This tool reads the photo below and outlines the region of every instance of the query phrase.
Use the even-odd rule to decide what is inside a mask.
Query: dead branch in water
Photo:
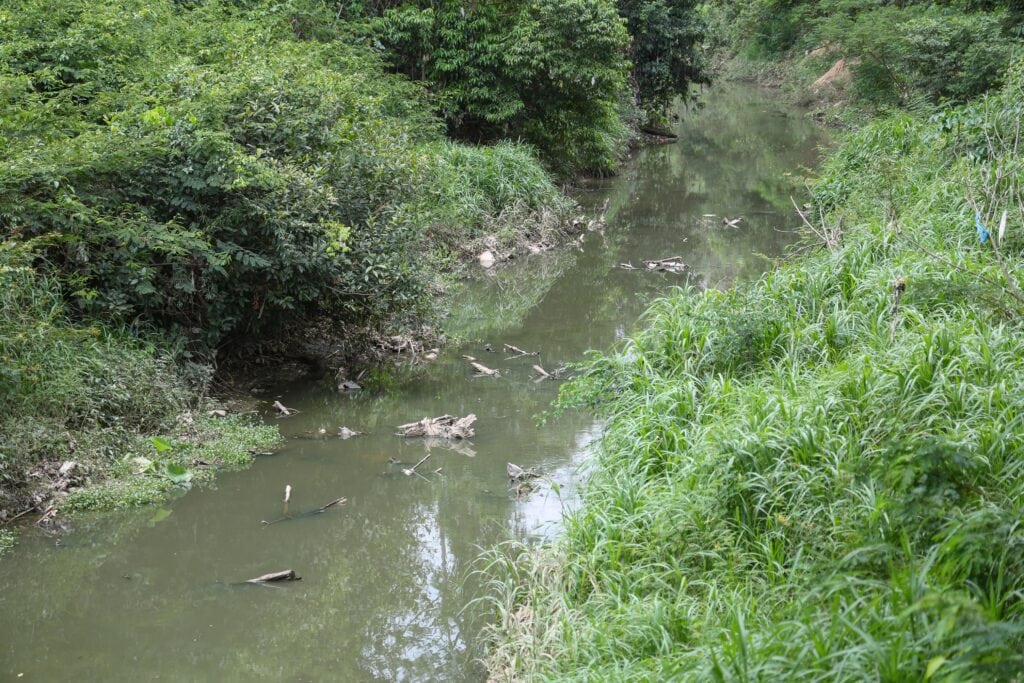
[[[462,418],[446,415],[434,418],[424,418],[417,422],[400,425],[396,434],[407,438],[424,437],[437,437],[449,439],[469,439],[476,433],[472,426],[477,419],[474,413]]]
[[[503,346],[506,350],[516,354],[505,359],[510,360],[528,356],[538,356],[540,352],[528,352],[516,346],[508,344],[503,344]]]

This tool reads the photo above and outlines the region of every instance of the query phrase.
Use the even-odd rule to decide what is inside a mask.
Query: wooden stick
[[[317,514],[322,513],[328,509],[335,506],[339,506],[343,505],[347,503],[347,497],[339,497],[338,499],[334,500],[319,508],[314,512]]]
[[[259,584],[263,584],[272,582],[291,581],[302,580],[292,569],[269,573],[248,580],[244,583]]]
[[[288,508],[290,499],[291,489],[291,485],[286,485],[285,490],[285,494],[283,502],[283,514],[286,518],[288,515]]]

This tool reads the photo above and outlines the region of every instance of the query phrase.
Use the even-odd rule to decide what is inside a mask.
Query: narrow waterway
[[[277,387],[282,402],[302,412],[277,423],[289,440],[279,452],[160,507],[75,519],[71,530],[56,536],[26,530],[14,554],[0,560],[0,680],[49,681],[372,681],[483,680],[472,643],[477,628],[463,609],[472,591],[465,578],[481,548],[506,538],[550,534],[565,505],[572,505],[576,470],[601,426],[577,413],[538,423],[558,391],[558,381],[534,382],[533,363],[552,370],[629,334],[649,300],[675,286],[719,287],[763,273],[794,236],[790,195],[801,196],[802,175],[816,163],[823,134],[799,113],[756,89],[724,85],[707,93],[704,106],[681,120],[679,143],[642,149],[621,175],[581,190],[579,200],[591,212],[608,200],[607,228],[587,235],[579,246],[527,258],[463,289],[446,324],[446,333],[463,341],[442,350],[439,361],[374,377],[364,391],[341,397],[324,382]],[[395,425],[445,414],[477,414],[477,436],[456,450],[394,436]],[[537,468],[545,474],[539,490],[519,500],[507,487],[506,462]],[[291,512],[303,512],[345,495],[347,506],[269,526],[260,521],[280,518],[284,486],[291,485]],[[237,581],[284,568],[294,568],[303,581],[269,587],[231,585]],[[687,274],[644,273],[642,261],[679,255],[690,267]],[[464,353],[503,373],[500,379],[474,378]],[[507,361],[503,343],[541,354]],[[430,452],[421,477],[400,472]],[[368,433],[346,441],[335,436],[341,426]],[[723,226],[723,217],[742,218],[737,227]]]

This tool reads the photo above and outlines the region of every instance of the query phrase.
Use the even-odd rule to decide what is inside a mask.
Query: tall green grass
[[[497,679],[751,681],[1014,681],[1024,673],[1024,308],[1019,297],[1024,233],[1018,115],[1024,87],[1019,67],[1003,92],[926,122],[899,115],[881,120],[852,136],[826,166],[815,190],[819,230],[839,237],[833,250],[809,242],[809,251],[751,285],[724,292],[680,290],[651,306],[642,331],[613,355],[593,357],[584,376],[565,391],[563,403],[595,408],[609,424],[579,509],[568,515],[561,539],[538,551],[515,547],[494,554],[488,568],[499,622],[492,633],[489,667]],[[1007,235],[994,250],[994,221],[1008,211]],[[982,244],[975,227],[975,209],[993,234]]]

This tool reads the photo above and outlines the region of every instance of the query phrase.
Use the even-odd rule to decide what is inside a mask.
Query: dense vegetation
[[[703,6],[717,41],[753,59],[773,60],[788,56],[819,55],[815,66],[825,68],[842,55],[854,68],[853,94],[862,102],[877,105],[903,105],[921,98],[932,102],[945,101],[965,102],[999,84],[1007,63],[1024,36],[1024,5],[1018,2],[867,2],[859,0],[827,0],[823,2],[804,0],[759,0],[753,3],[716,0]]]
[[[1024,64],[1017,63],[1003,89],[926,119],[896,112],[851,135],[830,159],[815,187],[807,251],[759,281],[726,292],[680,290],[652,305],[641,332],[611,356],[596,356],[563,396],[565,404],[590,406],[608,419],[608,430],[578,511],[569,514],[563,538],[552,547],[492,563],[500,620],[490,668],[496,677],[555,680],[1017,681],[1024,670],[1024,298],[1024,163],[1020,154]]]
[[[226,355],[281,348],[309,327],[349,340],[418,321],[433,307],[438,277],[486,236],[511,244],[552,230],[569,206],[554,178],[614,170],[639,112],[660,112],[704,77],[697,54],[702,25],[691,3],[679,0],[482,2],[251,0],[12,0],[0,9],[0,198],[3,386],[7,407],[0,436],[0,513],[26,501],[29,470],[38,464],[87,459],[97,474],[137,451],[139,434],[171,431],[176,416],[197,405],[211,367]],[[673,57],[666,66],[651,63],[641,44],[655,34]],[[630,80],[631,54],[639,77]]]

